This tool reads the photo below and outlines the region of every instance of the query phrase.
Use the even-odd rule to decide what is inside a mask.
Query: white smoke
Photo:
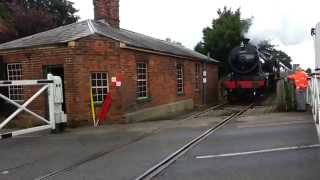
[[[257,43],[264,40],[273,41],[280,41],[281,43],[282,44],[286,46],[299,44],[306,40],[308,34],[305,28],[299,24],[294,23],[292,20],[285,17],[282,17],[280,23],[275,21],[273,25],[274,26],[264,26],[264,25],[260,23],[258,19],[254,19],[251,27],[246,35],[247,37],[251,39],[253,43]]]

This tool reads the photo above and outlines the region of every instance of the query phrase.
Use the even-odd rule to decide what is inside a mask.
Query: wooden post
[[[277,102],[276,106],[278,111],[285,111],[286,107],[285,102],[285,95],[284,80],[278,80],[277,82],[276,89],[277,93],[276,91],[277,96],[276,99],[277,97],[276,104]]]
[[[283,112],[293,111],[295,108],[295,90],[293,82],[284,80],[285,79],[282,79],[277,81],[277,101],[276,99],[277,105],[277,110]]]

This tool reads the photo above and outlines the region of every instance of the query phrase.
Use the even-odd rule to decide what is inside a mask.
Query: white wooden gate
[[[307,93],[307,102],[311,107],[314,120],[317,126],[317,129],[320,130],[319,124],[320,118],[320,85],[320,36],[320,23],[316,24],[316,28],[312,30],[312,34],[314,38],[315,58],[315,69],[312,74]]]
[[[9,133],[0,134],[0,139],[4,139],[12,137],[29,133],[33,133],[39,131],[50,129],[54,131],[57,124],[66,122],[66,117],[62,109],[63,97],[62,86],[62,82],[60,77],[48,74],[47,79],[41,80],[29,80],[7,81],[0,81],[0,87],[21,86],[40,86],[41,88],[33,95],[21,105],[13,100],[4,95],[0,93],[0,98],[4,99],[7,102],[19,108],[15,111],[0,124],[0,130],[2,129],[18,115],[24,111],[36,118],[44,122],[46,125],[26,129],[14,131]],[[38,97],[47,91],[49,112],[49,120],[32,111],[26,107],[31,103]]]

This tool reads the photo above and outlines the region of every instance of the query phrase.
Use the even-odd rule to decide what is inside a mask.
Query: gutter
[[[1,54],[18,53],[22,51],[28,50],[30,51],[39,50],[52,49],[62,47],[66,47],[69,45],[64,45],[67,43],[62,43],[60,44],[53,45],[43,46],[44,45],[38,46],[28,47],[18,48],[6,49],[0,50],[0,54]]]
[[[141,48],[128,45],[122,42],[120,42],[120,48],[132,50],[143,52],[150,53],[154,54],[167,56],[183,59],[195,60],[198,59],[204,62],[207,62],[207,60],[202,59],[195,57],[181,56],[172,54],[159,51],[152,50],[148,49]],[[213,63],[215,63],[214,61]]]

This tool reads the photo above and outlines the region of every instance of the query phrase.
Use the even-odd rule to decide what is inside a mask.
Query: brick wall
[[[122,97],[121,93],[118,88],[110,86],[111,81],[111,77],[116,76],[120,71],[120,66],[119,59],[120,55],[119,42],[114,41],[104,38],[97,36],[93,36],[93,37],[80,40],[77,44],[76,56],[77,62],[76,68],[77,70],[74,80],[79,82],[78,98],[76,102],[78,104],[77,111],[80,116],[74,119],[88,120],[92,119],[90,111],[90,84],[91,86],[90,76],[92,72],[104,72],[108,73],[110,91],[112,94],[113,101],[110,113],[108,117],[108,122],[112,123],[121,121],[122,109]],[[96,104],[97,110],[97,115],[99,112],[102,104]]]
[[[65,98],[67,107],[67,111],[72,108],[71,104],[73,104],[74,100],[75,92],[68,89],[73,89],[75,85],[73,81],[73,63],[74,55],[73,50],[69,48],[65,45],[65,46],[36,49],[29,49],[17,51],[13,51],[4,53],[0,53],[3,58],[4,62],[8,64],[14,63],[18,63],[22,64],[22,79],[44,79],[43,65],[63,65],[65,73],[65,88],[69,90],[66,91]],[[45,95],[41,95],[31,104],[28,107],[37,113],[44,115],[46,114],[46,99]],[[24,87],[24,99],[27,99],[33,95],[36,91],[40,89],[40,86]]]
[[[119,75],[123,75],[123,83],[122,87],[114,87],[110,86],[110,90],[113,100],[110,113],[108,119],[108,123],[124,123],[123,114],[145,108],[153,107],[187,99],[193,99],[196,104],[202,104],[202,83],[200,83],[200,89],[195,89],[195,64],[198,63],[202,68],[202,64],[196,60],[188,60],[161,55],[146,53],[125,49],[120,49],[120,43],[100,36],[91,36],[77,41],[74,47],[69,47],[65,45],[48,48],[22,50],[13,52],[0,53],[6,63],[22,63],[24,79],[43,79],[43,65],[63,65],[64,71],[64,80],[66,107],[68,115],[69,124],[74,126],[91,123],[90,96],[90,78],[91,72],[107,72],[109,76],[109,85],[111,81],[111,77]],[[150,98],[145,102],[137,101],[136,90],[136,62],[143,61],[148,64],[148,86]],[[216,65],[208,65],[208,89],[209,101],[215,101],[217,96],[217,80],[218,74]],[[184,68],[184,95],[177,95],[176,63],[182,63]],[[29,107],[44,115],[45,98],[41,97]],[[27,88],[25,91],[26,96],[29,96],[35,92],[35,88]],[[101,105],[97,104],[97,114],[99,113]],[[198,80],[203,81],[202,77]]]
[[[119,0],[94,0],[94,10],[95,20],[103,20],[109,24],[114,27],[119,28],[120,21],[119,14]]]
[[[137,51],[122,49],[120,59],[125,77],[124,87],[121,92],[126,98],[123,99],[124,111],[129,112],[135,111],[140,109],[152,107],[188,99],[193,99],[196,105],[202,104],[202,92],[203,88],[202,83],[202,63],[196,60],[189,60],[183,59],[160,55],[138,52]],[[136,63],[141,61],[148,63],[148,86],[150,99],[145,101],[137,101],[136,88]],[[208,77],[211,82],[208,84],[209,94],[211,96],[208,101],[215,101],[217,96],[216,92],[218,74],[216,65],[209,65],[208,68],[209,72]],[[184,95],[177,95],[177,90],[176,67],[177,63],[183,64],[184,70]],[[200,64],[200,76],[198,80],[200,87],[196,88],[195,68],[196,64]]]

